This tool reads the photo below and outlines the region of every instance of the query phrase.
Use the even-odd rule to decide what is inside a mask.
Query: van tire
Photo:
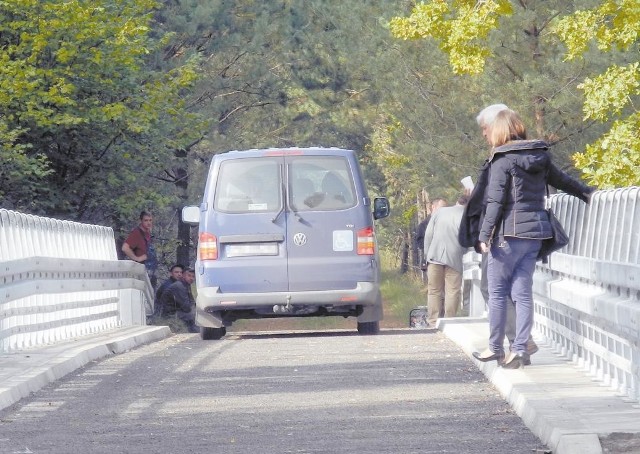
[[[362,335],[375,335],[379,333],[379,321],[373,322],[358,322],[357,327],[358,333]]]
[[[219,328],[201,327],[200,333],[202,340],[218,340],[226,335],[226,327]]]

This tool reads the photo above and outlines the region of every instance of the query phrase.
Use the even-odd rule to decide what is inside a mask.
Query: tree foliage
[[[604,188],[640,184],[640,111],[636,105],[640,94],[640,63],[635,61],[624,65],[613,64],[602,74],[587,78],[578,87],[584,92],[585,100],[583,111],[585,120],[593,120],[605,122],[610,119],[614,119],[611,129],[594,143],[586,146],[585,151],[574,155],[575,163],[585,174],[590,181]],[[640,34],[640,4],[635,0],[603,1],[593,9],[580,11],[559,21],[555,28],[556,32],[567,46],[567,59],[580,58],[588,49],[590,44],[594,41],[598,49],[604,52],[636,50],[636,59]]]
[[[585,54],[593,55],[589,44],[595,41],[598,50],[616,55],[617,60],[632,59],[625,65],[614,64],[597,76],[587,78],[576,87],[584,92],[584,121],[614,121],[610,130],[585,148],[584,152],[574,154],[574,160],[589,182],[603,188],[640,184],[640,140],[638,136],[639,114],[633,101],[639,96],[639,77],[637,54],[638,36],[640,29],[640,4],[635,0],[600,0],[594,8],[581,10],[564,9],[560,4],[554,12],[541,20],[535,29],[527,28],[530,37],[550,25],[553,33],[548,39],[558,36],[566,45],[566,59],[572,60]],[[393,18],[390,22],[390,28],[395,37],[406,39],[433,38],[448,55],[453,72],[460,74],[481,74],[487,61],[497,57],[510,40],[500,40],[507,17],[516,13],[512,2],[501,0],[486,0],[479,2],[471,0],[434,0],[417,4],[409,16]],[[534,2],[516,2],[522,9],[520,16],[524,24],[537,11]],[[564,2],[569,6],[579,2]]]
[[[308,1],[297,0],[286,2],[169,2],[156,14],[163,29],[175,34],[166,54],[166,59],[198,54],[202,63],[202,78],[197,85],[195,98],[199,111],[214,122],[209,134],[197,145],[195,155],[200,159],[189,163],[195,177],[192,197],[200,197],[208,163],[212,154],[226,150],[279,146],[338,146],[362,151],[367,143],[377,114],[380,92],[374,86],[380,74],[388,68],[377,58],[389,39],[387,31],[379,25],[379,15],[392,12],[393,1],[379,2],[369,1],[356,8],[344,2]]]
[[[181,94],[198,80],[196,65],[193,61],[167,71],[150,71],[147,60],[167,42],[163,38],[150,36],[152,15],[157,3],[153,0],[10,0],[0,2],[0,132],[2,160],[12,165],[3,168],[0,189],[5,206],[27,211],[97,222],[109,220],[117,223],[146,207],[163,206],[172,195],[162,190],[156,177],[170,158],[172,149],[202,133],[196,117],[189,113]]]
[[[485,42],[490,32],[498,26],[498,20],[501,15],[511,14],[512,10],[509,0],[487,1],[454,0],[450,2],[435,0],[435,1],[416,3],[410,16],[406,17],[396,17],[390,20],[390,28],[396,37],[404,39],[435,38],[439,42],[442,50],[449,55],[450,64],[455,73],[464,74],[477,74],[483,72],[485,60],[491,54]]]
[[[605,130],[597,114],[584,121],[577,83],[584,81],[583,91],[598,90],[597,77],[585,80],[585,74],[605,74],[610,62],[598,54],[597,46],[575,46],[586,58],[561,59],[565,47],[548,30],[573,11],[565,0],[525,1],[435,1],[416,4],[408,0],[366,0],[356,3],[339,0],[235,1],[161,0],[0,0],[0,193],[5,207],[111,225],[118,231],[128,230],[142,208],[152,208],[156,221],[154,232],[166,245],[185,244],[184,239],[174,241],[180,207],[200,200],[211,155],[228,150],[280,146],[336,146],[358,150],[372,195],[389,195],[396,215],[382,221],[386,245],[405,241],[415,220],[416,196],[424,189],[432,197],[443,196],[453,202],[463,176],[474,174],[488,151],[475,122],[476,113],[487,104],[502,101],[519,110],[540,136],[555,142],[555,161],[567,168],[570,154],[598,140]],[[594,112],[619,107],[620,122],[634,112],[631,103],[621,103],[618,93],[633,87],[633,63],[625,51],[614,50],[619,71],[610,73],[608,95],[593,105]],[[412,16],[394,19],[397,9],[416,7]],[[625,125],[629,144],[638,134]],[[592,160],[594,172],[604,168],[598,158]],[[389,29],[410,41],[402,42],[389,35]],[[627,40],[621,34],[614,47]]]

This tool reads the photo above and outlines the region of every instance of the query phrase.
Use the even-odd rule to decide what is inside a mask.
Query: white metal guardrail
[[[69,339],[118,327],[145,323],[153,301],[153,292],[143,265],[134,262],[117,260],[113,231],[109,228],[41,217],[0,209],[0,352],[9,352]]]
[[[560,252],[553,254],[548,265],[539,265],[534,276],[534,291],[536,295],[535,329],[552,342],[559,353],[580,364],[595,377],[634,400],[640,400],[640,187],[595,192],[589,205],[565,194],[552,197],[552,207],[571,238],[569,245]]]
[[[550,205],[570,236],[570,243],[562,250],[551,255],[548,265],[538,263],[534,277],[534,291],[535,307],[534,330],[546,338],[557,352],[584,367],[585,371],[633,400],[640,400],[640,187],[595,192],[589,205],[564,193],[552,196]],[[485,309],[480,289],[480,272],[477,266],[478,254],[470,253],[465,257],[466,263],[465,278],[473,281],[471,315],[482,315]]]

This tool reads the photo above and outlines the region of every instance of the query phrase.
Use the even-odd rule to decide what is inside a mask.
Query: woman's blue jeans
[[[527,344],[533,325],[534,312],[532,290],[534,269],[537,257],[541,244],[541,240],[506,237],[502,240],[497,239],[493,243],[490,250],[487,267],[489,296],[489,314],[490,332],[489,347],[495,353],[503,352],[506,322],[507,298],[510,294],[516,308],[516,336],[512,348],[513,352],[527,352]]]

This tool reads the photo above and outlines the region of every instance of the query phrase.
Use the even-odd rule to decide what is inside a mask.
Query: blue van
[[[226,334],[226,328],[239,319],[282,317],[327,316],[357,317],[357,329],[360,334],[377,334],[383,313],[379,284],[380,265],[373,221],[388,216],[390,209],[386,198],[369,199],[355,152],[331,147],[272,149],[233,151],[215,155],[211,163],[202,204],[198,207],[184,207],[182,217],[185,222],[199,225],[199,238],[196,265],[197,300],[196,305],[196,324],[200,327],[202,339],[219,339]]]

